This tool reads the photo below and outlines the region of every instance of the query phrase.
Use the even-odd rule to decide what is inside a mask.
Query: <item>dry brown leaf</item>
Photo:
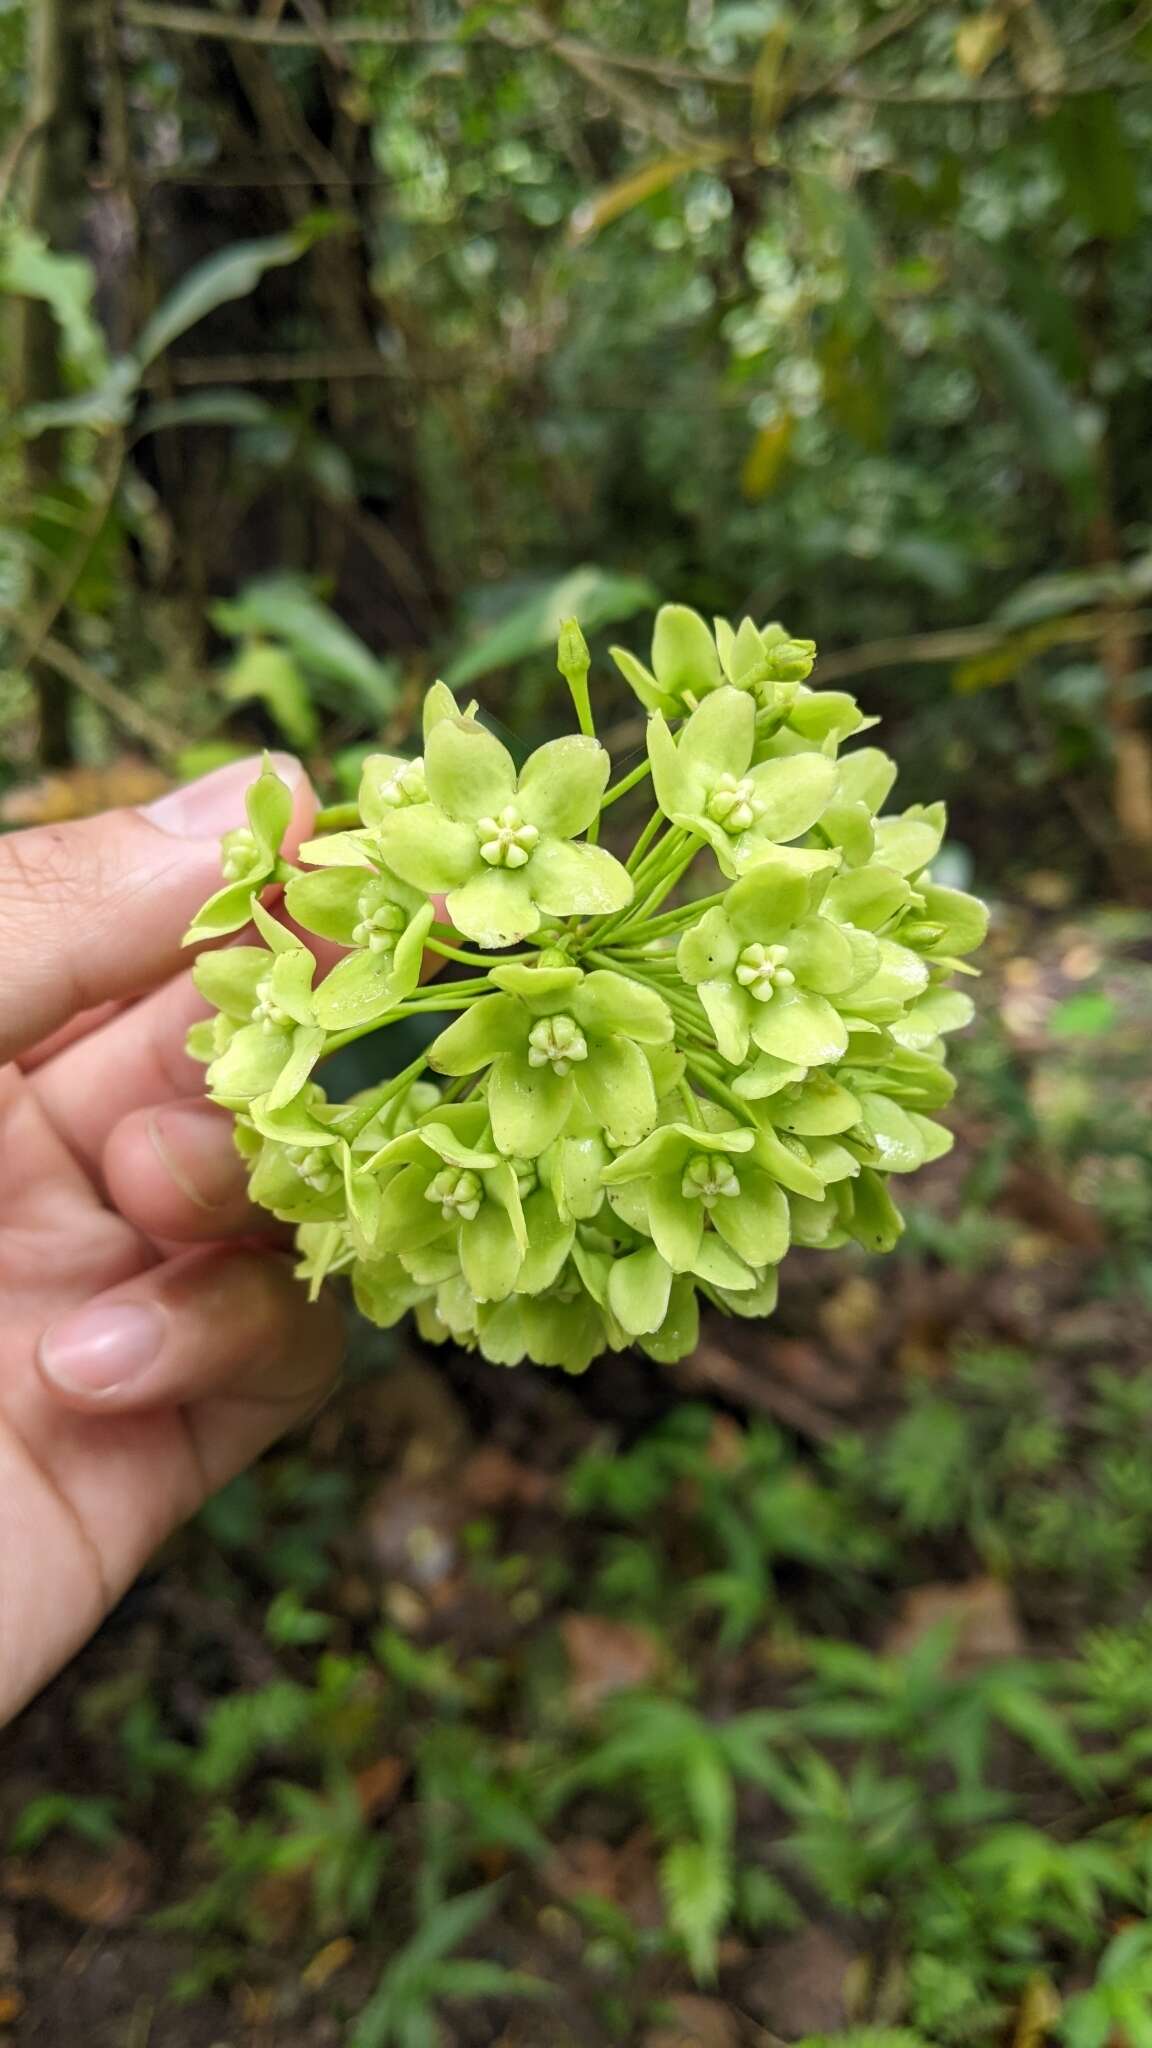
[[[488,1512],[511,1506],[536,1506],[547,1498],[552,1488],[550,1476],[515,1459],[499,1445],[491,1444],[478,1449],[466,1460],[458,1476],[460,1488],[470,1505],[479,1511]]]
[[[568,1705],[575,1714],[594,1712],[611,1695],[649,1682],[658,1672],[663,1656],[657,1640],[645,1628],[595,1615],[568,1614],[561,1621],[561,1631],[569,1663]]]
[[[720,2001],[691,1994],[681,1994],[666,2001],[672,2011],[669,2022],[647,2032],[643,2037],[643,2048],[738,2048],[741,2038],[739,2024],[731,2009]]]
[[[328,1943],[313,1956],[301,1974],[301,1981],[310,1991],[322,1990],[332,1977],[345,1967],[355,1953],[355,1944],[349,1937],[340,1937]]]
[[[848,1987],[856,1958],[851,1948],[834,1932],[814,1922],[796,1933],[767,1944],[741,1981],[740,2006],[773,2032],[789,2041],[806,2035],[838,2032],[848,2020]]]
[[[934,1628],[947,1622],[955,1631],[950,1667],[958,1671],[1020,1655],[1027,1649],[1024,1633],[1009,1587],[989,1576],[980,1576],[960,1584],[932,1583],[911,1589],[903,1596],[895,1619],[882,1636],[882,1649],[890,1655],[906,1655]]]
[[[11,1899],[33,1899],[49,1905],[65,1916],[91,1927],[117,1927],[135,1918],[150,1901],[154,1874],[151,1856],[141,1843],[124,1837],[109,1850],[98,1850],[79,1843],[50,1842],[26,1858],[9,1861],[0,1871],[0,1893]]]
[[[374,1819],[389,1811],[395,1804],[407,1776],[409,1767],[406,1761],[399,1756],[387,1755],[356,1773],[355,1788],[365,1819]]]

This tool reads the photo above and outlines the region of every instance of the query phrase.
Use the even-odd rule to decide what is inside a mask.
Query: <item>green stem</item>
[[[421,1054],[397,1075],[390,1078],[373,1089],[355,1105],[356,1114],[345,1128],[345,1135],[350,1138],[358,1135],[385,1104],[412,1084],[426,1067],[425,1055]]]
[[[703,1126],[703,1117],[698,1100],[694,1092],[686,1080],[682,1079],[677,1083],[677,1091],[684,1103],[689,1120],[696,1126]]]
[[[608,789],[601,801],[601,813],[617,801],[651,773],[651,763],[646,759],[614,785]]]
[[[665,822],[661,812],[654,811],[640,833],[626,860],[627,871],[634,874],[642,862],[658,833]]]
[[[429,935],[424,942],[425,950],[469,966],[486,969],[506,964],[511,961],[530,959],[535,956],[529,953],[486,955],[461,949]]]
[[[327,832],[361,827],[362,821],[358,802],[342,802],[325,806],[317,813],[313,823],[313,836]]]

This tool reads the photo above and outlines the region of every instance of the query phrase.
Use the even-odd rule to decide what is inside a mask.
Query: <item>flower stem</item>
[[[642,780],[651,773],[651,763],[646,759],[607,790],[601,801],[601,813],[636,786]]]
[[[640,833],[626,860],[627,871],[634,874],[640,866],[665,822],[662,813],[654,811]]]
[[[323,833],[359,827],[362,821],[358,802],[341,802],[324,807],[318,811],[313,822],[313,836]]]

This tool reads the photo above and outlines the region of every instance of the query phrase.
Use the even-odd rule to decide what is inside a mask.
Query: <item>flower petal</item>
[[[491,1200],[485,1200],[473,1220],[461,1225],[459,1233],[459,1253],[464,1275],[477,1301],[499,1301],[513,1291],[523,1260],[523,1255],[510,1214]]]
[[[514,944],[536,931],[540,923],[540,915],[535,903],[527,869],[500,869],[480,864],[480,869],[462,887],[450,890],[447,896],[448,913],[458,930],[481,946],[499,948]]]
[[[575,1091],[572,1075],[558,1076],[550,1066],[532,1067],[522,1049],[502,1052],[493,1065],[487,1092],[494,1139],[502,1153],[527,1159],[535,1159],[556,1139],[568,1119]]]
[[[652,643],[652,667],[660,689],[672,697],[681,698],[687,692],[699,697],[717,689],[724,680],[717,646],[707,625],[698,613],[683,604],[665,604],[657,612]]]
[[[518,805],[525,820],[549,836],[567,840],[587,829],[599,812],[600,801],[608,781],[611,764],[607,752],[595,738],[583,735],[567,735],[539,747],[526,762],[519,779]]]
[[[511,756],[502,743],[478,721],[459,717],[444,717],[430,731],[424,757],[426,782],[429,798],[451,817],[470,821],[495,814],[516,799],[516,770]]]
[[[713,1224],[726,1243],[753,1268],[778,1263],[787,1251],[790,1239],[788,1202],[780,1186],[764,1170],[741,1163],[739,1167],[740,1192],[733,1197],[718,1199],[711,1211]]]
[[[573,1070],[578,1091],[614,1143],[633,1146],[649,1132],[656,1121],[657,1105],[651,1071],[642,1049],[624,1038],[612,1037],[600,1041],[590,1052],[590,1057]]]
[[[279,1075],[265,1098],[268,1109],[276,1109],[290,1102],[304,1085],[324,1050],[326,1035],[323,1029],[312,1027],[299,1027],[293,1034],[289,1056]]]
[[[659,992],[612,970],[595,970],[584,977],[572,1006],[573,1013],[584,1028],[597,1034],[620,1033],[642,1044],[667,1044],[674,1037],[674,1025],[671,1013]]]
[[[755,707],[752,696],[727,684],[713,691],[691,715],[678,735],[677,749],[682,771],[694,791],[706,792],[721,773],[728,773],[738,778],[745,776],[752,757],[755,731]]]
[[[768,944],[785,935],[806,913],[812,893],[812,876],[803,869],[787,862],[774,850],[749,870],[727,893],[724,909],[740,941]]]
[[[759,808],[752,837],[773,842],[786,842],[799,836],[815,824],[828,804],[836,785],[837,775],[836,764],[817,754],[804,753],[782,759],[766,761],[753,768],[750,774]]]
[[[733,1066],[740,1066],[747,1056],[753,1012],[760,1007],[731,980],[717,980],[700,983],[697,993],[712,1026],[721,1056]]]
[[[848,1033],[842,1017],[823,996],[798,989],[778,991],[767,1004],[757,1004],[751,1025],[751,1038],[760,1049],[782,1059],[809,1067],[825,1064],[842,1057],[848,1045]]]
[[[266,949],[254,946],[237,946],[203,954],[197,959],[192,969],[192,977],[196,987],[206,1000],[227,1016],[247,1022],[251,1017],[260,983],[270,972],[274,960]]]
[[[604,848],[550,838],[542,839],[525,871],[530,877],[532,893],[541,910],[551,916],[584,915],[606,915],[626,907],[633,900],[633,880],[621,863]]]
[[[540,1187],[523,1202],[528,1244],[516,1283],[518,1293],[533,1294],[543,1291],[554,1283],[570,1251],[575,1232],[574,1221],[561,1219],[550,1192]]]
[[[674,1272],[691,1271],[699,1251],[704,1222],[703,1206],[699,1201],[687,1199],[681,1192],[678,1175],[662,1175],[653,1179],[646,1188],[648,1223],[656,1247]]]
[[[676,954],[677,966],[682,976],[691,983],[727,978],[734,968],[741,949],[739,937],[727,913],[727,905],[735,891],[729,891],[725,904],[706,912],[680,939]]]
[[[667,1312],[672,1280],[670,1268],[654,1247],[645,1247],[613,1262],[608,1281],[608,1301],[611,1311],[627,1335],[637,1336],[659,1330]]]
[[[432,1042],[427,1054],[428,1063],[437,1072],[456,1077],[477,1073],[503,1053],[523,1044],[528,1022],[523,1007],[509,994],[494,994],[471,1004]]]
[[[365,950],[350,955],[335,965],[317,989],[312,1004],[315,1021],[327,1031],[340,1032],[376,1022],[395,1008],[399,999],[391,961]]]
[[[818,915],[801,920],[790,932],[787,940],[788,966],[801,986],[821,994],[832,995],[849,988],[858,977],[855,952],[848,936],[833,921]]]
[[[334,866],[292,877],[285,889],[285,904],[292,919],[308,931],[344,946],[352,946],[354,929],[360,921],[359,897],[371,881],[362,867]]]
[[[404,881],[434,894],[461,886],[482,864],[475,829],[451,818],[435,804],[426,803],[389,810],[381,819],[376,832],[385,863]]]

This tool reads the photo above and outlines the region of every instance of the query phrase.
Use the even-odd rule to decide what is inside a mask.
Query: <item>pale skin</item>
[[[288,1245],[249,1204],[228,1118],[201,1098],[203,1071],[182,1050],[188,1024],[203,1013],[179,942],[189,919],[219,881],[218,834],[243,822],[243,792],[261,764],[237,763],[150,808],[0,836],[0,1570],[0,1723],[15,1714],[95,1629],[166,1535],[283,1432],[312,1413],[336,1383],[342,1350],[341,1312],[325,1294],[311,1306],[293,1275]],[[275,762],[296,790],[288,852],[307,833],[316,805],[298,764]]]

